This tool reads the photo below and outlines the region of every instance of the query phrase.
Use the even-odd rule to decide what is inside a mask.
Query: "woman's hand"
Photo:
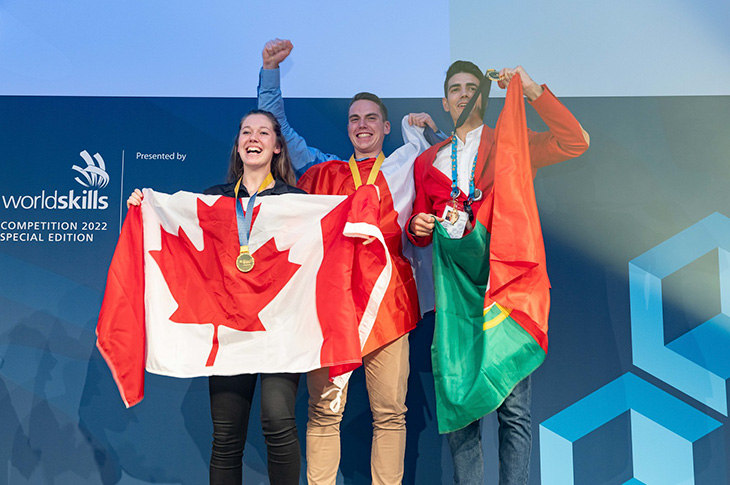
[[[134,190],[127,200],[127,206],[128,210],[131,206],[140,206],[143,199],[143,193],[138,189],[134,189]]]

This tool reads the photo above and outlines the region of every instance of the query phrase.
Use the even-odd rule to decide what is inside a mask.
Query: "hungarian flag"
[[[145,189],[142,206],[129,209],[109,271],[106,289],[97,327],[97,346],[110,368],[126,406],[133,406],[143,398],[144,371],[174,377],[189,377],[251,373],[300,373],[327,366],[333,379],[361,365],[361,353],[391,275],[391,264],[378,223],[378,194],[374,187],[366,186],[349,197],[290,194],[256,198],[249,244],[255,264],[250,272],[241,273],[234,264],[240,252],[234,198],[180,192],[170,195]],[[369,266],[355,272],[358,256],[367,254]],[[361,249],[362,237],[372,237],[375,241]]]
[[[515,386],[542,364],[547,352],[547,331],[550,297],[543,241],[533,184],[521,80],[517,74],[510,82],[504,106],[496,127],[495,179],[492,193],[479,210],[474,230],[461,239],[451,239],[438,223],[433,238],[434,278],[436,290],[436,325],[432,350],[439,433],[446,433],[460,429],[498,408]]]

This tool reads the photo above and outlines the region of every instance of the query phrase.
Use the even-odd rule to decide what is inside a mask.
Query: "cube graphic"
[[[730,219],[720,213],[714,213],[636,258],[629,263],[633,364],[711,408],[727,416],[727,381],[730,375],[730,288]],[[669,342],[665,338],[665,322],[662,280],[716,249],[719,280],[719,313],[691,330]]]
[[[631,373],[627,373],[540,424],[540,449],[541,483],[545,485],[570,485],[578,483],[685,484],[694,484],[697,464],[707,462],[711,447],[703,445],[702,440],[719,427],[721,423]],[[586,463],[576,463],[575,458],[581,441],[600,428],[627,414],[630,425],[630,463],[626,464],[628,476],[598,477],[594,469],[590,479],[575,480],[579,469],[599,467],[607,453],[598,453]],[[627,443],[617,443],[621,447],[626,448]]]

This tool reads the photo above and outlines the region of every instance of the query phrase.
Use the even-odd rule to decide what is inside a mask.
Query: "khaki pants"
[[[406,434],[405,422],[407,382],[409,371],[409,355],[408,334],[372,352],[363,358],[367,389],[373,418],[373,436],[371,456],[372,483],[376,485],[396,485],[401,483],[403,475]],[[309,418],[307,426],[306,443],[307,477],[310,485],[335,485],[340,458],[340,424],[346,401],[347,385],[342,394],[340,407],[337,413],[332,412],[328,404],[337,397],[334,391],[321,398],[323,394],[337,387],[328,380],[328,368],[308,372],[307,381],[309,396]]]

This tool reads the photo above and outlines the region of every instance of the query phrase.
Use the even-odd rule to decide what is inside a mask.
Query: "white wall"
[[[292,38],[296,50],[283,66],[285,95],[293,97],[348,97],[358,90],[370,90],[384,97],[439,97],[443,73],[452,59],[473,59],[484,69],[522,64],[537,81],[549,83],[561,96],[730,95],[730,58],[730,1],[704,0],[699,4],[686,0],[542,1],[427,0],[398,2],[378,0],[368,2],[283,0],[274,3],[227,0],[184,2],[169,0],[128,0],[124,2],[28,0],[6,0],[0,3],[0,95],[190,96],[221,97],[254,96],[261,49],[265,41],[276,36]]]

